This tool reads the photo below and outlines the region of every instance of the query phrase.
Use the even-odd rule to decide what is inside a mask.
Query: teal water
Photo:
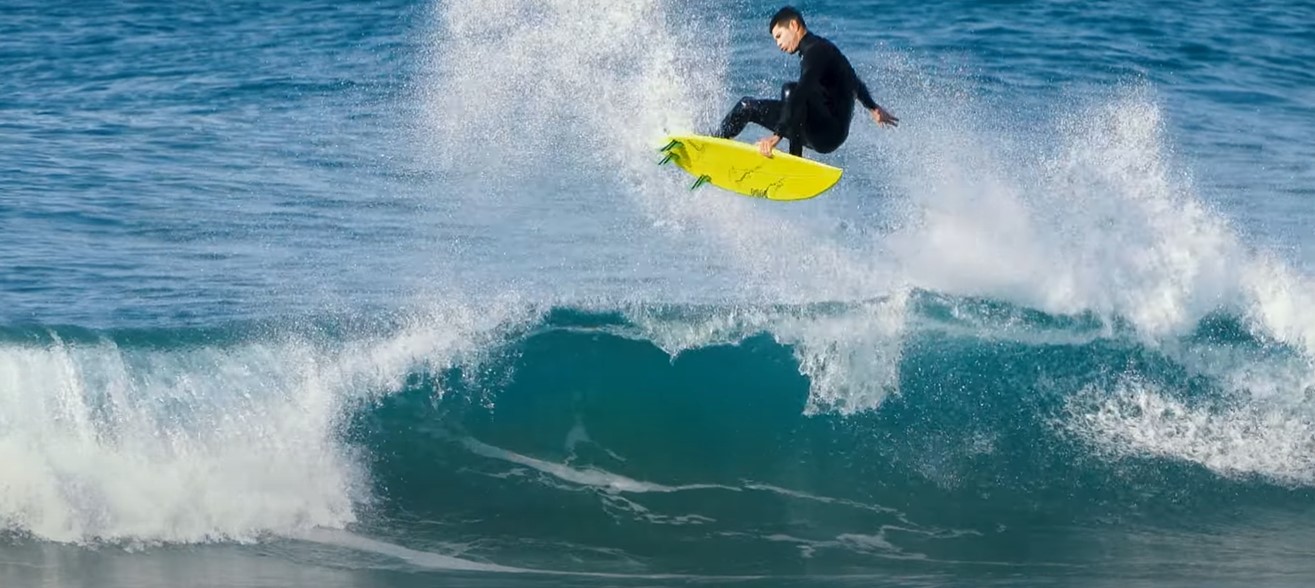
[[[1315,492],[1315,285],[1308,233],[1315,182],[1315,80],[1309,70],[1315,5],[959,2],[920,6],[819,1],[801,5],[814,30],[838,43],[902,126],[885,130],[859,118],[844,149],[821,158],[846,168],[845,181],[823,198],[784,206],[700,189],[654,157],[665,132],[708,128],[742,95],[771,95],[798,67],[763,32],[773,5],[759,3],[446,0],[436,2],[13,4],[0,24],[0,551],[0,586],[856,585],[1308,585]]]

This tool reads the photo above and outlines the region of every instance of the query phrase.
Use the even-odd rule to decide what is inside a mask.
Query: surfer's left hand
[[[757,142],[757,146],[761,154],[766,157],[772,157],[772,151],[782,138],[777,135],[770,135],[772,136],[765,137]]]
[[[899,119],[878,105],[875,109],[871,110],[872,119],[879,125],[886,124],[893,127],[898,125]]]

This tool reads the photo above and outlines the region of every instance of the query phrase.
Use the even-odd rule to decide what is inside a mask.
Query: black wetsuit
[[[809,32],[800,41],[797,51],[801,58],[801,74],[798,82],[785,83],[780,100],[744,97],[723,120],[717,135],[724,138],[733,138],[742,132],[750,121],[765,127],[789,142],[789,153],[800,156],[804,145],[820,153],[829,153],[837,149],[847,138],[854,110],[855,98],[870,110],[877,107],[866,86],[858,77],[847,58],[829,40]]]

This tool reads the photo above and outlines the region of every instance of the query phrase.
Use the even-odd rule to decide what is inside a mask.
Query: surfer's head
[[[769,23],[769,30],[779,48],[786,53],[795,53],[801,40],[807,32],[806,26],[802,14],[792,6],[786,6],[775,13]]]

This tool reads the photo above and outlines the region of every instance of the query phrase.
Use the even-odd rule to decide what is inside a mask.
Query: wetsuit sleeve
[[[796,86],[790,93],[786,102],[783,106],[781,116],[776,127],[778,135],[784,137],[796,122],[803,120],[809,99],[820,91],[820,80],[826,64],[827,58],[823,50],[814,50],[803,55],[801,61],[801,74]]]
[[[853,81],[855,90],[855,95],[862,105],[870,111],[878,107],[864,82],[858,77],[855,71],[851,67],[850,72],[853,77]]]

